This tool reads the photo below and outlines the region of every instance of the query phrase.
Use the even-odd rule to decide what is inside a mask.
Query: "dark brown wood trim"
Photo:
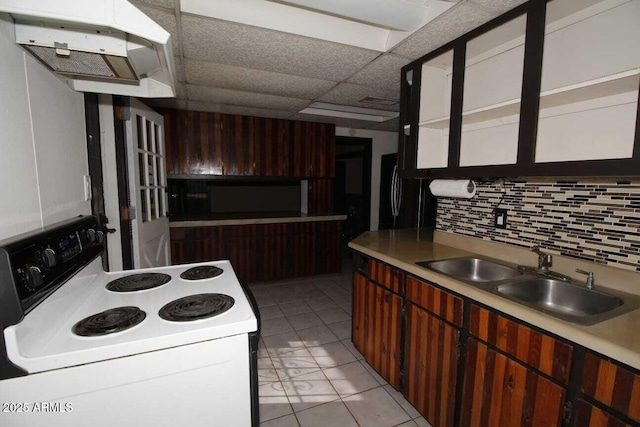
[[[530,7],[527,13],[526,35],[525,39],[524,60],[520,113],[517,159],[518,168],[535,163],[535,150],[537,138],[537,127],[539,112],[543,54],[545,34],[546,0],[529,0]]]
[[[113,96],[114,120],[115,144],[117,171],[118,193],[118,202],[121,210],[120,225],[120,229],[123,263],[123,270],[134,269],[133,257],[132,226],[132,220],[122,215],[123,208],[129,209],[131,197],[129,189],[129,179],[134,177],[128,177],[128,162],[126,132],[126,115],[123,115],[129,107],[129,98],[120,96]]]
[[[462,126],[462,117],[464,94],[465,63],[466,61],[466,41],[460,41],[454,45],[453,70],[450,118],[450,128],[448,154],[448,167],[458,168],[460,163],[460,153]]]

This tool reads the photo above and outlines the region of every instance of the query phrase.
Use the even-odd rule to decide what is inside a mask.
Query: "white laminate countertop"
[[[432,230],[422,229],[400,229],[364,233],[348,244],[351,248],[474,300],[540,328],[640,370],[640,341],[637,334],[640,327],[640,309],[601,322],[591,326],[584,326],[564,321],[465,283],[418,266],[414,262],[480,255],[518,264],[533,265],[537,262],[537,256],[531,253],[529,249],[436,231],[432,236]],[[606,283],[607,287],[637,295],[640,291],[640,273],[620,269],[554,254],[554,271],[582,280],[575,272],[576,267],[595,272],[596,284]]]

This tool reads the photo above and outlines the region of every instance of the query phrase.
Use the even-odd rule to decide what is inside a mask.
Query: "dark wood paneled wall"
[[[198,227],[171,228],[171,247],[172,263],[177,264],[225,259],[230,260],[238,277],[246,283],[323,274],[339,273],[341,267],[340,244],[342,221],[319,221],[314,222]]]

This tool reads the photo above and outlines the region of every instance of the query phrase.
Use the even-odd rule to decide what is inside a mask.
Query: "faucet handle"
[[[552,255],[545,253],[541,251],[539,246],[535,245],[530,250],[538,255],[538,268],[546,271],[547,270],[552,266]]]
[[[587,271],[580,269],[576,269],[576,272],[587,275],[586,286],[589,290],[594,288],[594,274],[593,272]]]

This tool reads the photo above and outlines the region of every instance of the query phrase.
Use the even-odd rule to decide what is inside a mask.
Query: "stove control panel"
[[[5,296],[10,300],[19,302],[19,306],[15,309],[24,315],[92,260],[104,251],[104,239],[98,239],[100,225],[94,216],[84,216],[48,227],[37,232],[29,233],[0,243],[0,277],[12,280],[0,280],[0,286],[8,288],[0,290],[0,296],[4,295],[0,301],[0,311],[7,303]],[[0,319],[1,324],[6,325],[7,319]]]

